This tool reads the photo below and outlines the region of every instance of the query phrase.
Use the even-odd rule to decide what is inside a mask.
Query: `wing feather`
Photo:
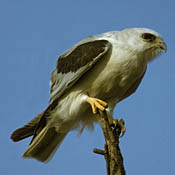
[[[34,139],[41,130],[43,129],[47,122],[46,120],[53,108],[57,105],[59,97],[61,96],[76,83],[79,79],[84,74],[101,58],[111,50],[112,46],[110,42],[106,40],[94,40],[90,41],[87,38],[87,42],[85,41],[80,42],[80,43],[67,51],[62,55],[58,58],[56,69],[52,72],[50,85],[51,85],[50,93],[51,93],[50,97],[50,101],[49,105],[46,110],[42,113],[40,120],[35,128],[33,135],[35,135],[34,136],[31,142],[32,143]]]
[[[81,76],[87,72],[93,65],[109,51],[112,47],[109,41],[105,40],[95,40],[93,41],[89,41],[81,44],[72,49],[69,50],[59,57],[56,68],[52,73],[51,77],[50,102],[51,103],[56,99],[57,99],[61,96],[77,82]]]

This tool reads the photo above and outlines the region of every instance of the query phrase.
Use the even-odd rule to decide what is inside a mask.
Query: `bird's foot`
[[[90,97],[87,97],[86,101],[91,105],[92,110],[93,114],[97,114],[98,110],[104,111],[108,106],[109,105],[105,102],[99,99]]]
[[[118,126],[120,129],[121,133],[120,137],[123,137],[126,131],[125,124],[123,119],[121,119],[118,121],[117,119],[113,119],[112,123],[110,124],[112,128],[113,127],[115,130]]]

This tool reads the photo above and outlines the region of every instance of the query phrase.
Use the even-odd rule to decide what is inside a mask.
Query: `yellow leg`
[[[105,102],[99,99],[90,97],[87,97],[86,101],[91,105],[92,110],[93,114],[96,114],[97,113],[97,109],[102,111],[106,110],[104,109],[108,107],[108,104]]]

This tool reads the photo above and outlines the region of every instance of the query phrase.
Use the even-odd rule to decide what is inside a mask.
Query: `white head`
[[[130,28],[122,31],[121,32],[120,36],[120,40],[123,40],[133,51],[138,53],[139,54],[144,54],[144,57],[146,60],[148,62],[152,60],[156,57],[160,55],[163,49],[166,53],[167,47],[162,38],[160,34],[159,34],[153,30],[145,28]]]

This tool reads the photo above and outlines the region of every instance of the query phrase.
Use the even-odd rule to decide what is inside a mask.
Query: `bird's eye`
[[[150,33],[144,33],[141,35],[143,39],[149,42],[151,42],[155,40],[156,36]]]

